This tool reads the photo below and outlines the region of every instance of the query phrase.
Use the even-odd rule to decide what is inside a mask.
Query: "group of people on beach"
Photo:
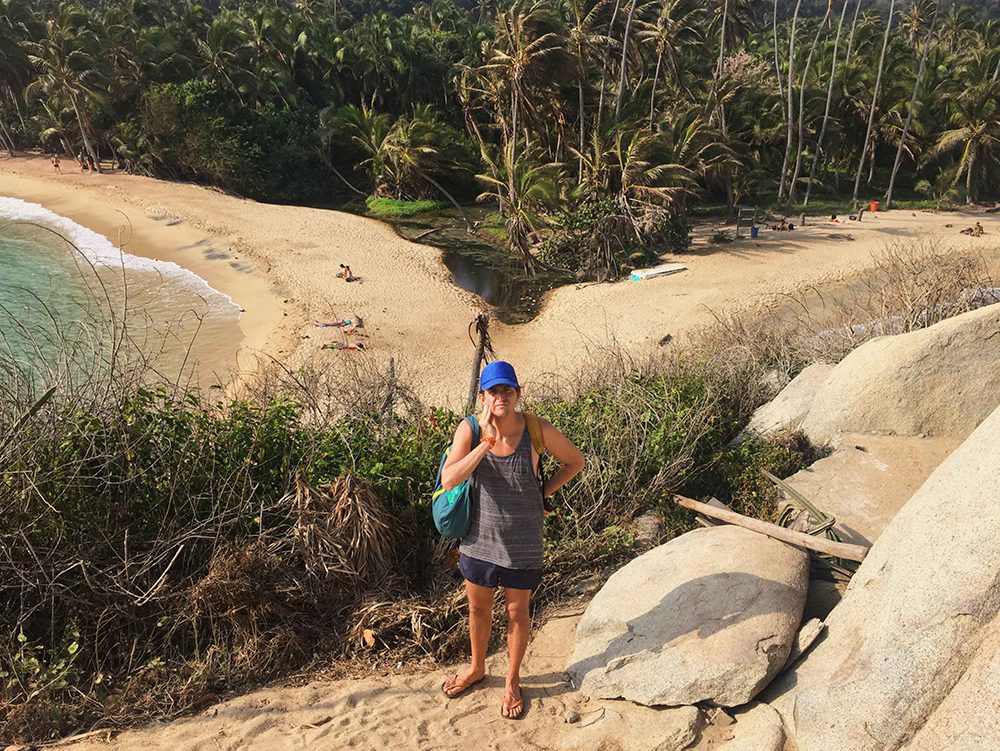
[[[318,320],[314,321],[314,325],[319,328],[338,328],[343,336],[342,341],[330,342],[321,345],[321,349],[345,350],[350,351],[365,351],[365,343],[358,341],[352,341],[350,337],[356,335],[361,336],[365,335],[359,330],[364,326],[361,317],[355,314],[351,314],[347,317],[324,321]],[[341,263],[339,266],[341,270],[335,276],[347,282],[360,281],[353,273],[349,265]]]
[[[961,234],[967,235],[975,237],[982,237],[985,233],[984,229],[982,225],[979,221],[976,221],[974,227],[968,227],[961,230],[960,231]]]
[[[97,166],[93,157],[85,154],[81,149],[76,159],[80,166],[81,172],[92,171],[97,172]],[[50,160],[55,172],[61,174],[61,160],[58,154],[54,154]]]

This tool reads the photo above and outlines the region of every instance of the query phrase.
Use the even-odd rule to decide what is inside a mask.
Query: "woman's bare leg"
[[[469,608],[471,652],[471,664],[468,670],[460,673],[450,686],[446,685],[445,692],[449,695],[455,695],[465,689],[469,684],[482,678],[486,672],[485,660],[491,633],[494,592],[493,588],[483,587],[466,581],[465,585]]]
[[[531,590],[505,589],[505,596],[508,621],[508,631],[507,635],[509,662],[505,685],[505,695],[503,705],[503,714],[507,717],[518,717],[523,710],[520,686],[520,669],[530,636],[530,621],[529,606]]]

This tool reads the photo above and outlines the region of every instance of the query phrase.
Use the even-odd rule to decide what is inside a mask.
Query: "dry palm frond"
[[[351,474],[342,475],[333,482],[318,489],[311,488],[300,473],[296,477],[296,487],[293,502],[296,518],[293,530],[296,551],[302,556],[307,572],[313,575],[343,575],[371,580],[384,574],[390,570],[396,557],[396,535],[392,516],[366,481]]]

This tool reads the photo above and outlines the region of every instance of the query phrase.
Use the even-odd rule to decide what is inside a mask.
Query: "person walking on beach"
[[[546,448],[562,466],[541,488],[536,478],[538,457],[534,450],[524,415],[515,410],[522,392],[513,367],[505,361],[496,361],[486,366],[481,372],[479,397],[482,409],[479,419],[483,439],[472,447],[473,432],[464,419],[455,431],[451,452],[442,470],[442,487],[452,489],[471,476],[474,496],[470,532],[461,540],[459,567],[464,578],[469,607],[471,662],[469,669],[448,679],[441,687],[446,696],[453,699],[484,679],[486,672],[486,652],[491,632],[494,589],[503,586],[507,613],[508,666],[500,715],[513,720],[522,717],[524,706],[520,683],[520,668],[530,636],[529,601],[542,579],[542,537],[543,501],[578,474],[584,467],[584,455],[548,421],[539,420]]]
[[[60,159],[58,155],[52,155],[51,162],[55,172],[57,173],[61,173]]]

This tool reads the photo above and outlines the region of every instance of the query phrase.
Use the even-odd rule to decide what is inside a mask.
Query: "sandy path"
[[[247,355],[263,352],[292,364],[317,352],[320,344],[338,336],[310,325],[313,318],[359,314],[365,319],[368,352],[327,352],[318,355],[336,364],[338,358],[366,357],[382,365],[391,355],[425,400],[453,406],[460,404],[468,387],[467,368],[472,352],[467,333],[469,323],[484,306],[479,298],[455,286],[436,249],[402,240],[385,224],[339,212],[265,204],[232,197],[204,187],[123,174],[92,175],[71,170],[56,176],[47,161],[38,157],[0,158],[0,193],[39,203],[115,239],[126,215],[134,228],[126,249],[132,253],[174,261],[192,270],[246,309],[241,325],[245,333],[243,366]],[[787,233],[762,232],[760,239],[716,246],[697,241],[691,251],[675,258],[690,266],[687,272],[649,281],[571,286],[549,293],[539,318],[518,327],[493,323],[493,341],[498,355],[517,364],[522,380],[529,385],[546,374],[576,367],[591,349],[616,341],[635,354],[652,347],[666,334],[680,336],[711,320],[713,312],[770,301],[778,294],[839,279],[871,266],[872,256],[890,242],[940,239],[956,250],[973,247],[998,255],[1000,215],[896,211],[846,226],[820,222]],[[349,285],[335,277],[339,263],[348,263],[363,281]],[[981,220],[988,234],[984,239],[960,236],[957,229]],[[849,234],[853,241],[830,237]]]
[[[360,749],[458,751],[542,750],[557,749],[594,751],[600,747],[628,751],[641,745],[640,738],[661,737],[689,727],[690,710],[654,710],[625,702],[588,699],[572,689],[564,674],[580,615],[554,616],[537,632],[529,647],[523,667],[523,691],[527,709],[521,721],[510,721],[499,716],[506,656],[499,653],[488,658],[489,678],[458,699],[447,700],[439,688],[449,673],[446,667],[423,673],[350,680],[316,681],[300,687],[271,687],[215,705],[194,716],[123,733],[108,741],[105,733],[56,747],[68,751],[123,751],[142,748],[146,751],[209,751],[251,749],[278,751]],[[709,725],[693,749],[710,749],[717,730]],[[580,714],[580,722],[569,724],[563,719],[568,709]],[[616,741],[610,748],[600,745],[610,737]],[[692,739],[699,731],[697,727],[687,732]]]

